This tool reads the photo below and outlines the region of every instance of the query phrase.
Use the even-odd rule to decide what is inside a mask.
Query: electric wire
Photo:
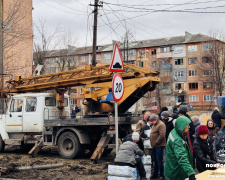
[[[39,1],[57,10],[70,14],[81,15],[86,15],[84,14],[80,14],[66,11],[63,10],[51,5],[47,3],[42,0]]]
[[[128,4],[130,5],[126,4],[118,4],[117,2],[117,4],[105,2],[107,4],[113,5],[116,6],[118,6],[131,7],[138,6],[136,7],[141,6],[139,7],[143,6],[147,7],[145,6],[164,6],[179,5],[179,6],[183,5],[187,5],[200,4],[214,3],[217,2],[224,2],[225,0],[218,0],[214,1],[207,1],[199,2],[195,2],[191,3],[193,2],[182,3],[178,4],[180,3],[174,4],[147,4],[143,5],[139,4],[130,4],[132,5]]]
[[[52,0],[55,2],[60,5],[69,9],[73,10],[84,13],[84,11],[81,11],[77,9],[72,8],[61,3],[55,0]],[[86,12],[85,11],[85,13],[86,13]]]

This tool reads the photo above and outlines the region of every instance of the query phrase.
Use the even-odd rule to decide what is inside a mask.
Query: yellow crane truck
[[[9,80],[6,88],[0,91],[2,97],[6,97],[10,94],[18,94],[11,96],[9,102],[6,114],[0,116],[0,152],[4,151],[5,145],[15,145],[19,146],[34,145],[29,152],[32,156],[36,155],[43,146],[57,146],[59,154],[64,158],[74,158],[87,149],[93,151],[91,158],[93,160],[98,160],[104,151],[105,154],[110,153],[115,144],[114,137],[115,126],[114,113],[114,103],[110,89],[112,88],[112,81],[113,73],[109,71],[109,64],[95,67],[89,65],[84,69],[75,70],[22,78],[18,75],[14,80]],[[118,102],[119,124],[119,137],[123,137],[131,132],[131,124],[135,123],[141,118],[125,112],[134,104],[148,91],[153,91],[160,80],[158,76],[159,72],[153,72],[137,67],[134,65],[124,64],[125,72],[120,73],[124,81],[124,94],[122,99]],[[69,97],[65,93],[69,87],[75,86],[84,86],[83,91],[84,97],[83,101],[84,109],[83,113],[75,118],[70,118],[70,110]],[[54,88],[57,94],[47,93],[39,93],[42,91],[53,90]]]

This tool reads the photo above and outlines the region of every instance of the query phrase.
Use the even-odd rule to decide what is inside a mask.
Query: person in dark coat
[[[210,165],[212,164],[213,166],[217,164],[214,151],[213,148],[213,141],[208,135],[209,132],[207,126],[203,125],[200,125],[198,129],[197,137],[196,138],[193,145],[194,153],[196,158],[196,162],[197,168],[199,172],[200,173],[206,170],[215,169],[217,168],[215,167],[207,167],[207,164]]]
[[[207,123],[207,127],[209,131],[209,136],[214,139],[216,134],[218,133],[219,129],[218,125],[214,123],[212,119],[208,119]]]
[[[161,117],[161,113],[164,111],[168,111],[168,108],[166,107],[162,107],[162,108],[158,116],[160,120],[162,120]]]
[[[163,111],[161,114],[161,118],[164,123],[165,123],[166,127],[166,141],[167,141],[169,134],[173,129],[174,128],[172,120],[171,116],[170,118],[169,115],[168,111]]]
[[[220,113],[218,108],[216,107],[215,107],[213,112],[211,116],[212,119],[214,123],[218,125],[219,128],[221,128],[221,119],[225,119],[225,116],[222,116]]]

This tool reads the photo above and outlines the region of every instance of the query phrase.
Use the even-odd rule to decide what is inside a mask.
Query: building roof
[[[174,45],[185,44],[191,43],[206,42],[207,42],[214,39],[213,38],[209,36],[201,34],[192,34],[187,32],[186,31],[184,36],[165,37],[167,38],[152,39],[139,41],[133,42],[129,42],[129,49],[134,49],[152,47],[158,47]],[[69,46],[68,49],[55,50],[49,51],[47,52],[45,57],[52,57],[71,56],[85,54],[91,54],[92,52],[92,46],[83,47],[79,47]],[[101,52],[112,52],[113,50],[113,44],[108,44],[104,45],[99,45],[98,44],[96,53]],[[118,43],[119,46],[122,51],[123,48],[123,43]]]

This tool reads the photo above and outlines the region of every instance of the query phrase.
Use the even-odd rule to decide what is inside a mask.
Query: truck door
[[[43,128],[43,114],[41,112],[41,108],[40,103],[38,107],[37,104],[37,97],[26,97],[25,100],[25,109],[23,113],[23,132],[41,132]]]
[[[22,97],[20,98],[12,98],[11,101],[9,108],[9,110],[7,114],[6,122],[6,126],[7,132],[21,132],[22,130],[23,113],[24,106],[23,105],[23,99]]]

